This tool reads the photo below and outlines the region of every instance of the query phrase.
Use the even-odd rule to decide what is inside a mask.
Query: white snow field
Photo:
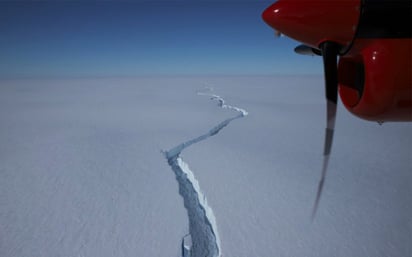
[[[176,257],[189,254],[193,257],[213,256],[230,257],[334,257],[412,257],[412,125],[408,123],[386,123],[381,125],[356,118],[339,105],[334,143],[324,190],[315,220],[311,222],[311,214],[321,170],[325,121],[325,103],[322,76],[291,77],[251,76],[250,77],[183,77],[44,80],[0,80],[0,256],[5,257],[121,257],[125,256]]]

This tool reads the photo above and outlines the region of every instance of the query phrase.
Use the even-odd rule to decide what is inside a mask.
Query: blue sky
[[[322,67],[320,58],[295,55],[293,48],[299,43],[284,37],[276,39],[272,30],[261,20],[261,14],[273,1],[231,1],[74,1],[0,2],[0,77],[37,76],[128,76],[151,75],[219,75],[245,74],[249,75],[270,74],[322,74]]]

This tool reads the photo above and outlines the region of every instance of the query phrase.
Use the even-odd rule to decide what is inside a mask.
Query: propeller
[[[354,39],[358,30],[357,25],[362,14],[363,1],[356,0],[334,1],[322,1],[314,7],[312,1],[302,1],[278,0],[262,12],[262,18],[269,26],[285,35],[287,35],[296,40],[303,43],[295,48],[295,52],[299,54],[310,55],[321,55],[323,59],[325,80],[326,106],[327,120],[326,124],[324,148],[322,171],[313,208],[312,221],[316,214],[321,196],[329,163],[329,159],[331,152],[336,117],[338,96],[338,69],[337,60],[343,49],[349,49]]]
[[[320,50],[323,60],[325,84],[325,93],[327,102],[326,109],[327,116],[326,123],[324,147],[323,160],[323,164],[321,174],[321,178],[319,182],[315,201],[312,214],[312,220],[314,220],[319,204],[329,163],[329,159],[332,147],[335,124],[337,108],[338,94],[338,79],[337,58],[339,51],[341,47],[336,43],[329,41],[327,41],[321,44]],[[309,46],[298,46],[297,48],[301,47],[310,48]]]

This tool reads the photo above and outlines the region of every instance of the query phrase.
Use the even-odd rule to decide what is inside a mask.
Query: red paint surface
[[[370,120],[381,121],[405,121],[412,120],[412,51],[412,39],[356,39],[351,49],[345,56],[340,58],[339,65],[339,93],[343,103],[348,110],[359,117]],[[347,67],[356,62],[363,63],[365,72],[364,83],[364,91],[360,99],[354,94],[354,90],[348,87],[348,77],[354,76],[354,71]]]
[[[285,35],[299,41],[316,48],[323,42],[327,40],[332,41],[344,46],[348,46],[353,39],[359,19],[360,11],[360,0],[313,0],[309,1],[297,0],[279,0],[267,8],[262,15],[263,20],[270,26]]]
[[[331,41],[339,44],[349,51],[340,57],[338,68],[339,93],[343,103],[349,111],[360,118],[376,121],[412,121],[412,51],[412,38],[401,39],[387,38],[360,39],[354,37],[360,17],[361,0],[279,0],[262,12],[262,17],[268,25],[285,35],[312,47],[317,48],[325,41]],[[363,65],[364,71],[361,75],[364,89],[362,95],[352,86],[360,75],[356,71],[357,64]]]

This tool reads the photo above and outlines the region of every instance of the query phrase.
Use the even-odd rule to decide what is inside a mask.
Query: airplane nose
[[[263,20],[271,27],[285,35],[317,49],[321,43],[325,41],[332,41],[343,46],[349,45],[354,37],[356,30],[360,14],[360,0],[279,0],[266,9],[262,14]]]

